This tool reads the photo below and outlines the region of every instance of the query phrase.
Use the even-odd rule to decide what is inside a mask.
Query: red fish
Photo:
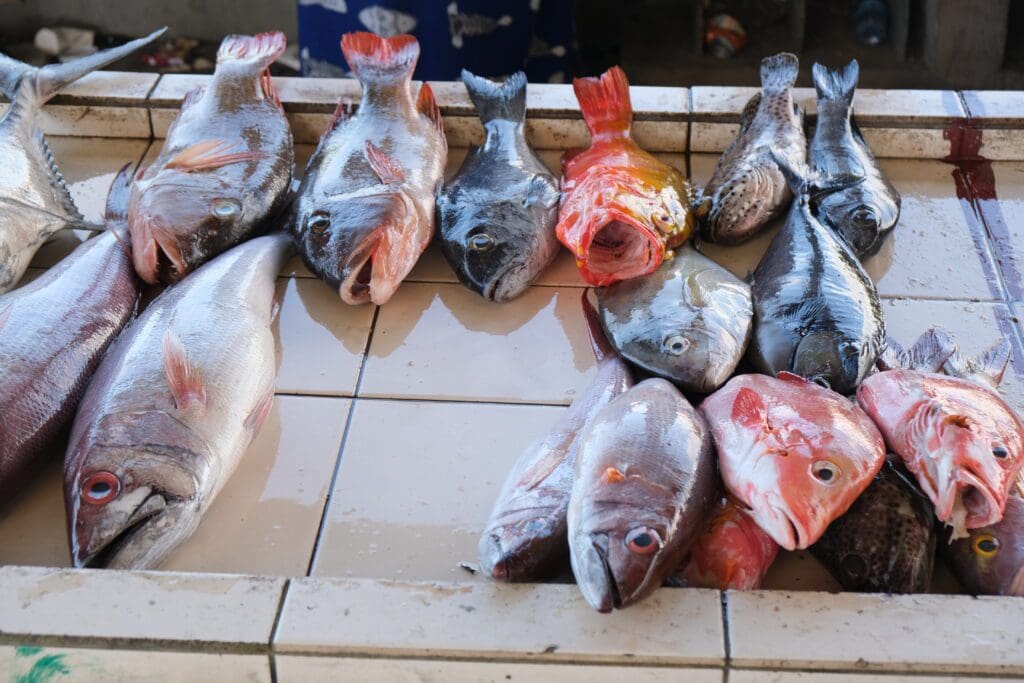
[[[753,374],[736,376],[700,405],[715,438],[723,481],[731,494],[750,509],[752,517],[781,546],[788,550],[807,548],[819,539],[831,522],[843,514],[870,483],[886,460],[883,438],[864,411],[839,394],[784,371],[777,378]]]
[[[600,286],[654,272],[691,234],[695,223],[690,208],[695,193],[683,175],[639,147],[630,136],[632,113],[628,82],[622,68],[614,67],[598,78],[574,79],[574,89],[592,138],[589,149],[568,151],[563,157],[563,192],[556,235],[575,255],[583,276],[591,285]]]

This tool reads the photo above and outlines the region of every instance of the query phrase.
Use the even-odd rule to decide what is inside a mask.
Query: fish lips
[[[764,531],[769,534],[780,547],[790,551],[807,548],[816,541],[818,537],[813,537],[807,528],[802,524],[782,506],[765,501],[764,503],[754,506],[750,513]]]
[[[661,580],[655,581],[655,570],[662,565],[665,552],[664,546],[646,560],[646,567],[641,580],[631,589],[632,577],[617,574],[614,565],[613,549],[609,547],[609,535],[605,533],[592,533],[586,535],[576,544],[577,548],[571,555],[573,572],[579,587],[586,601],[596,610],[601,613],[608,613],[615,609],[620,609],[630,606],[646,595]]]
[[[952,478],[938,495],[936,501],[936,516],[947,523],[956,516],[955,512],[962,509],[964,513],[963,525],[968,529],[981,527],[999,522],[1004,508],[1005,498],[986,484],[982,478],[963,467],[959,467]],[[954,538],[963,535],[954,529]]]
[[[1024,596],[1024,566],[1022,566],[1016,572],[1004,592],[1005,595],[1014,596]]]
[[[182,251],[174,235],[160,226],[149,215],[135,215],[129,222],[132,262],[139,277],[148,284],[152,285],[162,281],[170,283],[179,280],[186,275],[189,269]]]
[[[579,260],[581,273],[587,281],[596,286],[604,286],[619,280],[628,279],[648,274],[658,269],[663,261],[665,252],[665,239],[646,221],[640,219],[629,212],[613,205],[596,208],[591,214],[579,246]],[[604,264],[597,257],[601,241],[599,237],[604,230],[616,224],[626,225],[633,229],[628,234],[630,241],[641,240],[646,243],[648,259],[645,263],[639,264],[617,261]]]

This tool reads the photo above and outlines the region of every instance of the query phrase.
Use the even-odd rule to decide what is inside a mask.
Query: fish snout
[[[586,601],[596,610],[601,613],[608,613],[622,604],[617,584],[609,562],[609,539],[606,533],[590,535],[581,540],[582,547],[574,549],[571,555],[574,575]]]
[[[478,558],[483,572],[495,580],[504,581],[511,581],[513,572],[510,566],[509,557],[502,544],[499,533],[488,533],[481,538],[478,548]]]
[[[792,372],[843,395],[851,393],[856,389],[864,372],[864,348],[861,343],[843,339],[834,332],[810,332],[800,340],[794,354]]]
[[[786,510],[779,506],[765,501],[760,505],[756,505],[751,513],[763,530],[770,535],[779,546],[789,551],[806,548],[811,543],[807,543],[807,534]]]
[[[1022,597],[1024,594],[1024,564],[1016,570],[1004,593],[1005,595]]]
[[[133,264],[139,277],[149,284],[155,284],[160,281],[171,283],[179,280],[187,274],[188,269],[184,256],[175,236],[168,230],[160,225],[153,216],[143,213],[134,215],[129,223],[129,229]]]

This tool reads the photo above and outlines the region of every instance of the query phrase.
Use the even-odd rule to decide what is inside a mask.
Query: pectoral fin
[[[182,150],[165,164],[165,168],[179,170],[185,172],[193,172],[213,169],[236,163],[252,161],[263,157],[264,153],[256,150],[248,151],[232,151],[238,146],[236,142],[224,140],[206,140],[194,144]]]
[[[170,389],[178,410],[185,411],[194,407],[200,409],[205,408],[207,397],[205,383],[198,368],[191,363],[180,339],[172,329],[168,329],[164,337],[163,346],[165,379]]]

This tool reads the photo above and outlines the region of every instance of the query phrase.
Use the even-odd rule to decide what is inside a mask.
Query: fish
[[[831,523],[822,538],[810,548],[811,554],[820,561],[845,590],[863,592],[906,593],[929,592],[936,545],[936,532],[932,505],[898,463],[898,456],[887,455],[886,464],[867,488],[843,516]]]
[[[409,34],[386,39],[358,31],[342,36],[342,52],[363,87],[361,103],[353,114],[345,102],[340,103],[306,169],[297,193],[289,226],[305,264],[348,304],[387,303],[432,239],[435,223],[435,196],[442,183],[447,157],[447,144],[439,109],[429,84],[423,83],[414,102],[410,83],[419,54],[419,43]]]
[[[437,221],[442,252],[462,283],[488,300],[499,302],[509,301],[524,292],[557,255],[560,245],[555,235],[559,197],[558,183],[526,141],[524,132],[527,82],[524,72],[516,72],[500,85],[463,69],[462,78],[486,131],[484,145],[470,149],[456,176],[444,186],[437,198]]]
[[[812,186],[804,170],[792,169],[781,156],[777,160],[797,196],[783,226],[771,243],[752,275],[751,284],[754,313],[754,330],[748,357],[758,371],[773,375],[786,371],[805,377],[843,394],[852,393],[872,369],[885,342],[885,324],[876,287],[848,244],[816,218],[812,208],[822,194],[840,191],[849,184],[849,179],[833,179],[821,187]]]
[[[755,590],[761,587],[766,574],[777,556],[779,545],[756,522],[747,509],[730,496],[721,496],[710,513],[704,529],[695,541],[678,574],[679,581],[683,586],[724,590]]]
[[[630,606],[657,589],[679,565],[702,527],[719,485],[715,464],[713,442],[703,418],[671,383],[658,377],[642,381],[601,407],[579,438],[573,487],[568,508],[568,527],[571,568],[586,602],[601,613]]]
[[[857,124],[852,105],[859,74],[858,60],[852,60],[844,69],[833,71],[816,62],[812,70],[817,96],[817,122],[808,150],[808,162],[812,172],[826,178],[846,176],[863,177],[863,181],[822,197],[817,207],[818,219],[842,235],[861,259],[877,252],[886,237],[895,227],[900,216],[901,196],[878,165]]]
[[[555,576],[568,565],[567,512],[573,481],[576,454],[579,444],[578,436],[600,409],[634,384],[630,368],[618,355],[603,334],[597,314],[584,293],[582,300],[589,334],[597,365],[597,373],[588,388],[576,398],[548,433],[534,441],[522,454],[507,476],[479,542],[478,555],[482,571],[493,579],[513,582],[538,580]]]
[[[597,289],[602,322],[611,341],[622,356],[648,373],[668,379],[689,392],[710,393],[719,387],[732,375],[746,351],[753,325],[753,309],[749,285],[697,251],[688,243],[677,249],[675,257],[650,274]]]
[[[86,75],[128,55],[157,39],[167,29],[161,29],[145,37],[60,64],[53,64],[36,68],[0,54],[0,90],[12,104],[0,119],[0,156],[4,161],[5,172],[0,174],[0,294],[10,291],[18,284],[38,249],[59,231],[65,229],[83,229],[99,231],[104,227],[88,223],[79,211],[53,156],[39,124],[39,114],[43,105],[63,88]]]
[[[949,542],[949,529],[944,532],[943,542],[939,543],[941,553],[966,590],[974,595],[993,595],[1024,596],[1024,499],[1012,494],[1007,500],[1002,519],[996,523],[969,530],[967,537]]]
[[[791,91],[798,74],[799,64],[796,56],[787,52],[763,58],[760,67],[762,90],[749,100],[742,111],[739,133],[720,158],[711,177],[695,206],[701,239],[722,244],[735,245],[750,239],[769,221],[782,215],[792,199],[792,193],[776,160],[776,156],[786,159],[791,166],[800,166],[806,161],[806,140],[803,127],[804,111],[794,102]]]
[[[603,286],[654,272],[692,234],[695,220],[690,208],[695,196],[693,189],[683,174],[640,148],[631,136],[632,109],[627,77],[617,65],[598,78],[576,78],[573,87],[591,137],[591,145],[586,150],[568,150],[562,157],[562,194],[556,231],[559,239],[575,256],[582,276],[590,285]]]
[[[274,298],[277,274],[291,253],[290,239],[281,232],[249,240],[204,264],[185,280],[164,290],[110,347],[84,393],[73,423],[65,459],[63,481],[71,556],[74,567],[154,568],[195,531],[205,513],[238,464],[272,408],[277,364],[271,324],[279,308]]]
[[[935,516],[951,528],[952,540],[968,537],[969,530],[992,525],[1000,521],[1011,490],[1024,465],[1024,423],[992,386],[1002,374],[1009,357],[1007,342],[1001,340],[969,365],[957,358],[950,364],[949,344],[935,343],[934,338],[943,336],[933,329],[915,346],[938,349],[932,353],[919,353],[920,357],[939,354],[942,370],[970,365],[975,379],[944,374],[913,366],[899,367],[890,354],[881,363],[883,370],[866,379],[857,392],[857,401],[870,416],[883,434],[890,449],[898,455],[935,507]],[[977,374],[988,374],[989,382],[976,381]]]
[[[882,436],[866,413],[845,397],[796,375],[783,371],[778,377],[756,374],[737,375],[699,405],[714,437],[722,479],[728,492],[751,511],[752,518],[785,550],[806,549],[816,543],[830,524],[844,514],[870,483],[884,464],[886,452]]]
[[[139,276],[148,284],[177,282],[211,258],[253,236],[265,231],[284,209],[289,200],[294,166],[292,134],[268,70],[287,45],[284,33],[270,32],[252,36],[230,35],[222,40],[212,81],[189,92],[183,100],[179,116],[170,127],[161,152],[148,167],[141,169],[132,187],[129,215],[133,261]]]
[[[119,207],[126,210],[128,184],[132,176],[127,165],[115,180],[109,195],[106,222],[109,230],[80,244],[72,253],[30,283],[0,297],[0,435],[0,502],[12,498],[52,453],[59,450],[85,387],[108,347],[134,316],[142,288],[122,240],[128,235]]]

